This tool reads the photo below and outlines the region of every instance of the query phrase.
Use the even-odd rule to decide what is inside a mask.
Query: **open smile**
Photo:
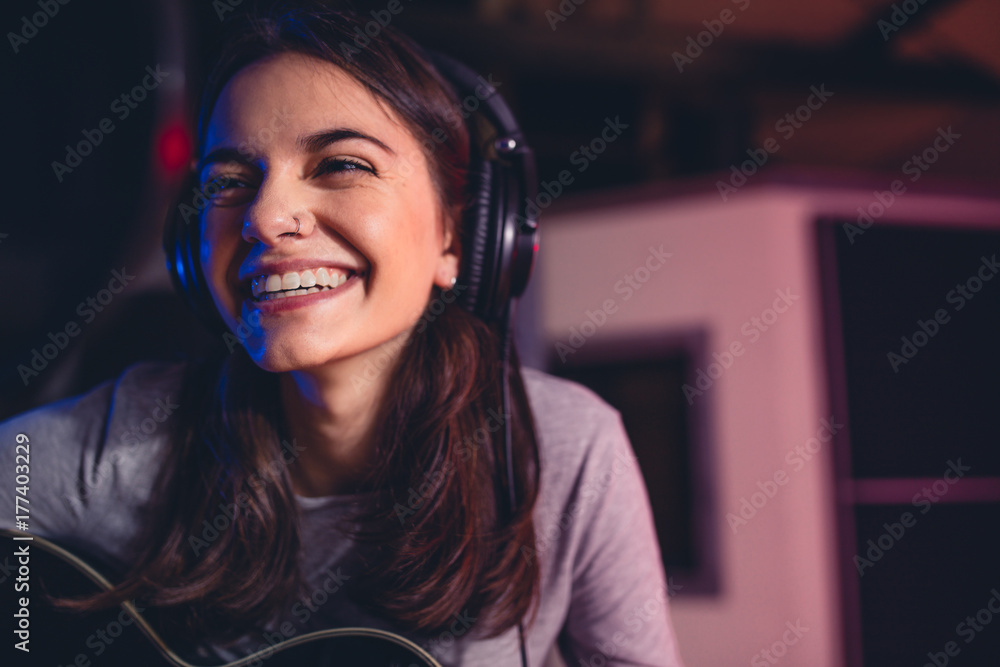
[[[349,270],[337,268],[317,267],[319,268],[288,272],[281,274],[265,274],[254,277],[251,281],[252,300],[257,303],[298,296],[303,296],[333,290],[344,284],[357,273]]]

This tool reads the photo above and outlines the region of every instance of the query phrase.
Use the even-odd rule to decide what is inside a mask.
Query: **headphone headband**
[[[442,53],[422,49],[425,56],[454,88],[460,101],[467,99],[478,100],[473,112],[479,114],[492,125],[496,135],[480,136],[475,122],[468,123],[471,141],[476,150],[470,161],[470,201],[464,220],[466,232],[472,237],[464,246],[463,270],[459,282],[468,288],[459,303],[466,309],[487,321],[499,320],[510,300],[524,294],[537,246],[537,207],[527,205],[536,200],[537,180],[534,156],[511,110],[493,85],[469,67]],[[487,90],[485,96],[478,91],[485,86]]]

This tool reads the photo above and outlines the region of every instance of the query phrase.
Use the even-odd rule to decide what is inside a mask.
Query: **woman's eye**
[[[204,197],[215,206],[226,206],[242,204],[251,199],[254,195],[258,186],[252,179],[234,174],[220,174],[206,179],[200,189]]]
[[[348,158],[337,157],[339,158],[327,158],[321,161],[316,170],[315,175],[319,175],[344,172],[351,173],[364,171],[377,176],[375,169],[369,165],[360,161]]]
[[[203,185],[202,190],[205,195],[209,196],[232,189],[239,188],[253,187],[247,179],[232,175],[220,175],[210,179]]]

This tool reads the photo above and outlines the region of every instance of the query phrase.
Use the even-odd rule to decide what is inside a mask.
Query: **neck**
[[[280,379],[281,398],[290,434],[302,453],[289,467],[294,493],[309,497],[350,494],[362,491],[361,484],[375,463],[375,437],[386,388],[399,357],[400,346],[396,346],[395,353],[387,364],[384,347],[369,351],[378,354],[377,366],[369,354],[358,355],[316,368],[283,374]]]

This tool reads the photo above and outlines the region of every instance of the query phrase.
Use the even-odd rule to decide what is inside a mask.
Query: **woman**
[[[233,29],[206,87],[201,108],[199,161],[191,177],[210,202],[199,211],[197,245],[207,311],[242,343],[233,353],[190,365],[139,364],[84,396],[28,413],[0,426],[4,468],[13,470],[15,435],[24,432],[33,442],[31,530],[118,566],[122,574],[114,591],[65,605],[85,609],[136,598],[164,613],[163,632],[200,655],[230,659],[318,629],[343,626],[379,627],[412,638],[445,665],[521,665],[542,663],[555,645],[570,664],[680,665],[667,614],[665,583],[645,490],[617,413],[582,387],[510,365],[510,404],[503,398],[502,327],[491,326],[458,306],[470,262],[462,256],[471,138],[454,92],[417,46],[387,27],[363,46],[354,40],[365,19],[310,7],[251,18]],[[162,426],[139,442],[121,436],[152,415]],[[511,431],[513,484],[507,480],[503,436]]]

